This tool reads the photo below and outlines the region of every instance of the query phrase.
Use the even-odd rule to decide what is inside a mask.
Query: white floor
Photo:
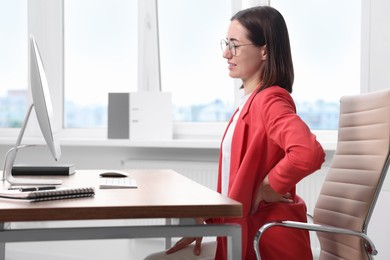
[[[32,242],[6,243],[6,260],[24,260],[26,259],[33,260],[109,260],[113,259],[118,260],[141,260],[149,254],[160,251],[165,249],[165,238],[150,238],[148,239],[126,239],[104,240],[57,241],[49,242]],[[52,228],[88,226],[121,226],[145,224],[161,224],[165,221],[161,219],[141,219],[139,220],[118,220],[74,221],[30,222],[25,222],[11,223],[5,228],[17,229]]]
[[[10,243],[6,245],[6,260],[23,260],[27,259],[32,260],[105,260],[111,259],[120,260],[141,260],[149,254],[159,251],[164,250],[164,239],[152,239],[103,240],[85,241],[73,241],[51,242],[16,243]]]
[[[32,260],[117,260],[142,260],[148,255],[152,253],[164,250],[166,240],[158,238],[154,238],[152,239],[105,240],[85,241],[45,242],[21,243],[9,243],[6,247],[6,260],[23,260],[27,259]],[[205,240],[212,240],[212,238],[206,238]],[[314,259],[318,259],[316,256]]]
[[[165,238],[150,238],[146,239],[126,239],[104,240],[57,241],[51,242],[30,242],[6,243],[6,260],[23,260],[27,259],[32,260],[123,260],[143,260],[147,255],[165,250]],[[113,226],[142,225],[148,224],[151,225],[160,225],[165,223],[165,219],[134,219],[132,220],[114,220],[66,221],[36,222],[15,222],[6,224],[6,229],[19,229],[52,228],[87,226]],[[202,241],[215,241],[215,237],[205,237]],[[172,238],[172,244],[176,242],[180,238]]]

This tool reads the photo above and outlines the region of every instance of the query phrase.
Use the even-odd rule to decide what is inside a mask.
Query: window
[[[137,38],[138,34],[136,1],[88,1],[66,0],[65,8],[65,127],[105,127],[107,120],[107,92],[128,92],[137,90]],[[338,116],[338,100],[341,95],[359,93],[360,89],[360,60],[361,2],[352,0],[339,1],[281,0],[273,0],[269,3],[279,10],[285,18],[289,29],[295,70],[295,79],[293,96],[297,104],[298,113],[313,130],[337,130]],[[226,32],[232,12],[231,2],[224,0],[196,0],[190,1],[170,0],[158,0],[158,27],[159,31],[161,83],[162,90],[172,93],[174,111],[173,115],[176,122],[226,122],[234,109],[235,82],[229,77],[219,46],[220,39],[225,37]]]
[[[64,124],[65,128],[89,128],[102,127],[107,125],[108,92],[124,92],[137,91],[137,64],[138,60],[137,47],[137,16],[138,10],[137,1],[121,0],[112,1],[108,0],[64,0],[65,56],[65,91]]]
[[[225,59],[223,58],[219,43],[221,39],[225,38],[228,24],[232,14],[232,8],[230,2],[225,0],[194,0],[190,1],[172,0],[160,0],[158,4],[159,34],[161,65],[161,82],[162,90],[172,93],[174,112],[174,121],[187,122],[227,122],[234,110],[234,81],[229,77]]]
[[[223,129],[213,124],[223,126],[233,110],[239,84],[229,77],[219,45],[220,39],[225,37],[232,11],[239,6],[236,1],[216,0],[187,0],[184,5],[181,0],[158,0],[158,11],[161,72],[161,86],[163,91],[172,92],[174,109],[175,131],[188,130],[190,134],[175,133],[176,137],[193,136],[200,132],[207,135],[215,130],[214,136],[222,134]],[[111,0],[66,0],[59,8],[64,14],[64,90],[55,89],[54,93],[64,99],[64,127],[97,129],[103,133],[107,122],[107,101],[109,92],[126,92],[137,91],[138,63],[138,0]],[[341,95],[359,93],[360,85],[361,1],[347,0],[341,1],[271,0],[270,4],[280,10],[286,20],[290,35],[296,77],[293,94],[300,115],[312,129],[337,129],[338,101]],[[18,126],[25,115],[27,84],[27,0],[2,1],[0,11],[0,29],[8,34],[0,43],[1,48],[0,73],[0,127]],[[22,112],[11,112],[10,103]],[[40,12],[51,13],[36,7],[36,17]],[[13,115],[11,121],[5,114]],[[50,31],[45,37],[53,37]],[[51,48],[42,44],[42,48]],[[12,95],[20,98],[12,99]]]
[[[284,0],[271,0],[271,5],[281,12],[285,19],[289,30],[295,73],[295,78],[293,90],[293,96],[296,102],[298,113],[311,129],[318,130],[336,130],[338,125],[339,103],[339,98],[343,95],[360,93],[361,19],[361,1],[351,0],[340,1],[336,0],[317,1],[301,0],[288,1]]]
[[[14,1],[0,1],[0,31],[2,34],[0,44],[0,128],[13,128],[20,127],[23,121],[27,107],[27,93],[28,89],[27,84],[28,71],[27,70],[27,45],[27,0],[16,0]]]
[[[137,10],[136,1],[88,1],[66,0],[65,5],[65,111],[64,124],[66,128],[103,127],[107,122],[107,92],[128,92],[137,90]],[[231,16],[231,4],[225,0],[184,2],[175,0],[158,1],[162,91],[172,92],[175,121],[227,121],[233,109],[234,95],[233,80],[229,78],[219,45],[220,39],[225,37],[228,22]]]

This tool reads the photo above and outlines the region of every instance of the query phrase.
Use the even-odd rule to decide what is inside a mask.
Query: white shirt
[[[249,93],[241,97],[240,104],[238,108],[238,110],[235,114],[232,121],[227,130],[222,145],[222,161],[221,165],[222,169],[221,174],[222,172],[221,185],[221,193],[226,196],[227,196],[228,192],[230,172],[230,168],[231,144],[234,131],[236,124],[242,109],[247,101],[251,93]]]

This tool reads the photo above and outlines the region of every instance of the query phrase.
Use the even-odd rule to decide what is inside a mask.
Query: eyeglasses
[[[236,56],[237,53],[236,50],[238,47],[250,45],[255,45],[251,43],[249,44],[245,44],[237,45],[232,41],[228,41],[224,39],[223,38],[220,42],[220,45],[223,52],[228,48],[230,52],[231,52],[233,56]]]

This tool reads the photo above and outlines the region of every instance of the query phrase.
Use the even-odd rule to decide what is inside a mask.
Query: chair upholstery
[[[390,89],[368,93],[342,97],[340,101],[340,112],[337,147],[328,173],[324,182],[314,210],[313,218],[314,224],[285,221],[269,223],[261,228],[255,238],[254,245],[258,255],[258,243],[263,232],[273,226],[285,226],[291,228],[298,228],[317,231],[317,235],[321,246],[320,259],[351,259],[355,260],[366,259],[371,259],[371,254],[376,254],[375,247],[367,236],[367,227],[389,165],[390,129]]]

